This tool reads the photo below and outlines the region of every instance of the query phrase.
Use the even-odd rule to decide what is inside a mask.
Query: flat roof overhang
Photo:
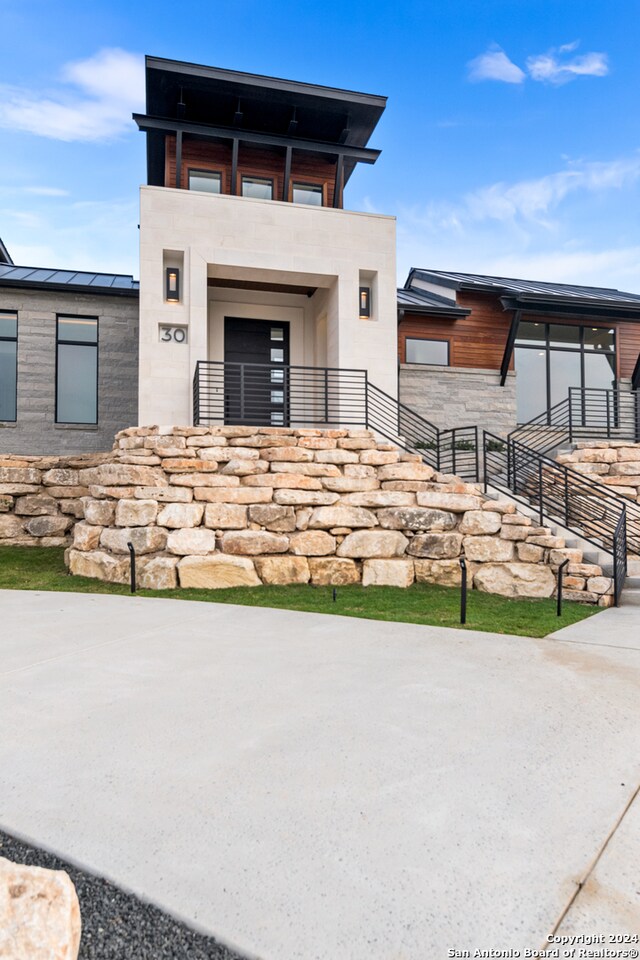
[[[158,178],[164,159],[164,138],[167,132],[176,132],[176,121],[183,121],[182,132],[208,139],[238,140],[242,142],[296,149],[343,157],[345,184],[358,162],[374,163],[380,151],[364,149],[386,106],[386,97],[148,56],[146,60],[146,114],[133,116],[139,127],[147,132],[149,183],[161,183]]]
[[[529,314],[554,315],[561,317],[577,317],[607,320],[618,320],[624,322],[640,322],[640,304],[636,307],[630,304],[628,307],[619,301],[615,303],[604,300],[599,302],[592,299],[587,300],[558,298],[513,297],[504,296],[499,298],[504,310],[519,310],[523,313]]]

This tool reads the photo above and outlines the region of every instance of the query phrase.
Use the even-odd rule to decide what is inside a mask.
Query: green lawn
[[[458,589],[425,584],[417,584],[408,589],[352,586],[337,588],[335,602],[332,588],[301,585],[282,587],[269,586],[218,590],[179,589],[166,591],[139,590],[137,597],[157,597],[282,608],[376,619],[455,627],[459,627],[460,594]],[[555,600],[512,600],[469,590],[466,628],[535,637],[540,637],[598,612],[599,608],[565,601],[562,617],[557,618]],[[62,548],[0,547],[0,589],[40,590],[129,595],[129,587],[85,578],[69,576],[64,565]]]

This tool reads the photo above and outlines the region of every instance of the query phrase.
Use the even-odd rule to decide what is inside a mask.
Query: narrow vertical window
[[[98,390],[98,318],[84,317],[58,316],[57,321],[56,408],[56,423],[97,424]]]
[[[16,421],[17,399],[17,313],[0,311],[0,421]]]

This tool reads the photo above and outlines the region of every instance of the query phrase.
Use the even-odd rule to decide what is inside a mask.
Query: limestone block
[[[413,583],[415,578],[413,561],[405,559],[368,559],[363,562],[362,580],[363,586],[390,586],[404,588],[408,587]]]
[[[430,481],[416,481],[398,480],[388,481],[382,481],[381,486],[384,491],[400,491],[414,493],[435,490],[442,492],[442,488],[438,485]]]
[[[122,499],[117,502],[115,514],[115,524],[120,527],[141,526],[146,526],[155,522],[158,512],[158,505],[155,500],[129,499]]]
[[[199,488],[210,487],[217,487],[228,488],[238,486],[240,483],[239,477],[235,476],[215,474],[206,474],[191,473],[187,474],[171,474],[171,484],[175,486],[179,486]]]
[[[167,536],[166,548],[169,552],[178,555],[204,555],[215,552],[216,546],[216,535],[212,530],[199,527],[174,530]]]
[[[536,563],[542,561],[544,556],[544,549],[545,548],[524,542],[517,543],[517,556],[519,561]]]
[[[192,488],[172,485],[167,487],[136,487],[134,491],[135,498],[140,499],[149,499],[157,501],[161,503],[188,503],[192,501],[193,497],[193,492]]]
[[[512,514],[503,515],[502,522],[505,526],[513,525],[532,527],[532,520],[524,515],[512,513]],[[490,504],[485,503],[482,509],[488,508]]]
[[[250,426],[216,426],[211,428],[205,432],[209,432],[214,436],[219,436],[225,438],[239,438],[252,436],[255,432],[255,428]]]
[[[173,589],[178,586],[177,573],[178,557],[160,556],[156,557],[142,557],[136,567],[137,586],[142,589],[158,590]]]
[[[592,577],[587,580],[586,589],[592,593],[600,595],[613,593],[613,580],[610,578],[601,576],[599,577]]]
[[[162,468],[169,473],[199,473],[216,472],[218,468],[218,462],[210,459],[187,458],[167,458],[162,460]]]
[[[244,529],[247,525],[247,507],[239,504],[209,503],[206,506],[204,523],[206,527],[213,529]],[[201,509],[205,504],[201,504]]]
[[[415,536],[408,542],[407,553],[415,557],[437,559],[458,557],[461,553],[462,537],[459,533],[428,533]]]
[[[309,522],[309,529],[330,529],[334,527],[361,528],[377,526],[376,516],[370,510],[338,504],[334,506],[319,507],[313,510]]]
[[[615,602],[614,595],[601,595],[598,600],[598,606],[606,608],[613,606]]]
[[[89,492],[88,487],[82,486],[50,486],[45,488],[45,493],[51,497],[58,500],[71,498],[74,499],[88,496]]]
[[[635,461],[640,461],[640,445],[630,447],[623,447],[619,448],[615,451],[609,451],[617,454],[617,460],[630,462]]]
[[[459,530],[462,535],[479,535],[496,533],[500,530],[502,523],[502,517],[500,513],[492,511],[486,511],[481,509],[468,511],[463,515]]]
[[[273,473],[292,473],[316,477],[339,477],[342,475],[338,466],[332,464],[304,463],[294,463],[277,461],[270,464],[270,468]],[[353,467],[359,465],[350,465]]]
[[[102,526],[109,526],[114,524],[116,504],[111,500],[102,500],[91,498],[83,498],[84,512],[84,518],[87,523]]]
[[[28,495],[17,499],[15,503],[14,511],[16,515],[31,516],[52,515],[57,514],[58,510],[57,502],[53,497],[43,494],[38,495]]]
[[[251,460],[258,460],[260,456],[259,451],[254,448],[247,448],[236,446],[231,447],[211,447],[200,450],[199,456],[203,461],[211,460],[220,463],[238,459]]]
[[[468,560],[480,562],[489,562],[493,561],[504,562],[513,560],[515,555],[515,547],[513,542],[492,536],[466,536],[463,541],[463,545],[465,556]]]
[[[586,449],[581,451],[580,462],[585,462],[605,464],[613,463],[617,460],[634,459],[640,459],[640,457],[621,457],[616,450],[608,449]]]
[[[344,476],[336,478],[322,478],[322,486],[326,489],[332,492],[342,493],[363,492],[379,489],[380,485],[379,481],[374,477],[369,477],[357,478]]]
[[[239,458],[237,459],[231,459],[227,461],[220,471],[223,475],[230,475],[240,477],[266,473],[269,469],[269,465],[267,461],[260,459],[252,460]]]
[[[581,577],[571,576],[563,576],[563,593],[564,589],[583,590],[586,588],[586,579]]]
[[[204,508],[204,504],[190,502],[192,503],[169,503],[160,509],[157,515],[157,522],[158,526],[174,528],[191,528],[199,525],[202,519]]]
[[[186,556],[178,562],[178,572],[181,588],[192,588],[221,589],[232,587],[258,586],[261,582],[255,571],[254,563],[248,558],[216,554],[208,556]]]
[[[378,449],[364,449],[360,455],[360,463],[375,466],[397,463],[400,457],[400,452],[396,449],[385,451]]]
[[[568,560],[572,563],[581,563],[583,558],[583,554],[582,550],[575,548],[565,548],[559,549],[552,549],[549,553],[549,563],[553,565],[559,565],[565,561],[563,560]]]
[[[42,487],[38,484],[33,484],[10,482],[0,482],[0,495],[16,495],[33,493],[36,494],[42,492]]]
[[[144,438],[140,445],[148,449],[156,451],[160,451],[170,447],[175,449],[184,451],[187,446],[187,441],[185,437],[173,435],[170,440],[165,436],[155,436]],[[180,456],[179,452],[176,456]]]
[[[336,449],[338,440],[324,436],[301,436],[298,441],[298,446],[314,450],[323,450]]]
[[[218,436],[197,436],[186,438],[186,444],[187,448],[202,448],[218,446],[226,446],[227,442],[226,438]]]
[[[469,494],[443,493],[435,492],[418,492],[416,495],[418,504],[421,506],[435,508],[456,513],[462,513],[471,510],[481,510],[483,501],[480,496]]]
[[[222,549],[223,553],[256,556],[254,555],[286,553],[289,547],[289,540],[287,536],[259,530],[244,530],[235,532],[225,533],[222,538]]]
[[[215,503],[246,504],[267,503],[272,501],[272,488],[229,487],[197,488],[194,491],[195,500]],[[225,477],[220,479],[232,480],[237,478]]]
[[[254,562],[259,576],[265,584],[278,585],[285,585],[297,583],[307,583],[310,578],[309,564],[305,556],[268,556],[266,557],[256,557]]]
[[[311,582],[316,585],[332,585],[337,586],[360,583],[360,575],[357,565],[353,560],[333,557],[325,558],[312,558],[308,560],[311,576]]]
[[[381,481],[388,481],[401,480],[410,481],[428,481],[432,479],[435,472],[433,468],[422,462],[401,462],[379,466],[378,476]]]
[[[376,443],[374,439],[370,437],[356,437],[350,436],[338,440],[338,448],[350,450],[357,450],[362,451],[367,450],[376,449]]]
[[[307,449],[296,446],[281,446],[277,447],[267,447],[261,450],[260,457],[267,461],[302,462],[309,462],[313,460],[313,452]]]
[[[273,491],[273,498],[274,502],[281,505],[302,506],[317,506],[330,505],[334,504],[340,500],[340,494],[321,491],[307,491],[283,489]]]
[[[13,509],[14,498],[7,495],[2,495],[4,496],[0,496],[0,512],[7,512]]]
[[[270,448],[278,446],[287,447],[291,447],[290,429],[286,435],[277,435],[274,431],[270,430],[268,435],[260,435],[259,433],[241,438],[229,439],[230,446],[239,446],[261,448]]]
[[[80,470],[78,476],[78,482],[82,485],[121,486],[165,486],[169,483],[161,467],[140,466],[116,463],[106,463],[98,466]]]
[[[81,934],[81,920],[78,900],[74,886],[66,872],[18,864],[0,857],[0,955],[9,960],[77,960]]]
[[[461,582],[461,568],[458,559],[415,559],[414,564],[416,581],[436,584],[444,586],[459,586]],[[472,573],[473,565],[468,573]]]
[[[245,477],[242,482],[243,486],[254,487],[269,487],[277,489],[289,489],[322,490],[322,484],[319,479],[300,474],[274,473],[270,473],[262,475]]]
[[[482,509],[484,509],[501,513],[503,517],[510,516],[516,513],[516,508],[514,504],[506,500],[487,500],[482,505]],[[525,523],[528,518],[520,517],[518,521],[519,522]]]
[[[249,509],[249,517],[251,522],[259,524],[267,530],[273,532],[283,533],[290,532],[296,529],[296,517],[293,506],[287,506],[275,504],[266,504],[264,505],[252,505]]]
[[[418,530],[441,531],[454,529],[458,520],[454,514],[439,510],[433,510],[413,506],[415,507],[385,508],[378,511],[377,516],[380,526],[386,529],[407,530]]]
[[[304,507],[296,510],[296,530],[307,530],[310,518],[313,512],[311,507]]]
[[[73,540],[72,545],[74,549],[85,551],[97,550],[99,546],[100,538],[102,531],[102,527],[86,523],[87,522],[81,522],[76,524],[73,530]]]
[[[526,541],[531,534],[531,527],[529,526],[512,524],[504,525],[500,531],[500,537],[505,540],[514,541]]]
[[[640,460],[636,460],[632,461],[627,461],[612,463],[609,471],[611,476],[623,476],[640,475]]]
[[[601,595],[585,590],[580,591],[576,590],[563,590],[563,599],[569,601],[598,605],[602,595]]]
[[[137,555],[159,552],[165,549],[167,541],[167,532],[159,527],[131,527],[129,528],[105,528],[102,532],[100,540],[100,546],[117,554],[129,554],[128,542],[132,543]]]
[[[308,530],[299,532],[293,534],[290,539],[290,551],[295,555],[311,557],[314,556],[324,556],[331,555],[335,553],[337,543],[335,538],[325,531],[321,530]]]
[[[117,500],[122,499],[133,499],[134,495],[135,487],[131,486],[108,486],[91,484],[88,488],[90,497],[97,499],[104,499],[108,498]]]
[[[160,458],[154,455],[150,456],[129,455],[119,454],[118,461],[123,464],[145,465],[150,466],[155,466],[160,464]]]
[[[42,484],[49,486],[77,486],[79,483],[79,475],[78,470],[65,468],[54,468],[44,472],[42,476]]]
[[[399,531],[381,530],[358,530],[346,536],[337,549],[337,556],[352,558],[384,558],[400,556],[404,554],[409,541]]]
[[[72,519],[68,516],[58,514],[55,516],[45,516],[33,517],[25,522],[25,529],[31,536],[40,537],[59,537],[63,535],[68,531],[72,524]]]
[[[473,579],[474,586],[480,591],[510,597],[534,597],[539,598],[552,596],[555,588],[555,578],[550,568],[542,564],[538,564],[515,562],[507,563],[484,563],[475,573]]]
[[[315,457],[316,462],[338,464],[355,463],[359,463],[359,454],[353,451],[333,449],[327,450],[316,450]]]
[[[0,483],[5,484],[21,484],[40,485],[41,481],[41,470],[31,467],[20,467],[2,466],[0,469]]]
[[[602,577],[602,569],[599,565],[586,563],[576,563],[570,562],[565,569],[567,574],[572,575],[581,576],[585,578]]]
[[[114,557],[102,551],[95,551],[87,552],[70,549],[68,556],[69,570],[72,575],[80,576],[112,582],[125,584],[129,582],[129,560],[121,557]]]
[[[542,535],[540,536],[529,536],[527,542],[550,549],[563,549],[565,544],[564,538],[547,535]]]
[[[369,492],[345,494],[340,499],[341,504],[359,507],[395,507],[414,506],[416,502],[416,497],[414,493],[408,492],[401,492],[386,490],[375,490]]]

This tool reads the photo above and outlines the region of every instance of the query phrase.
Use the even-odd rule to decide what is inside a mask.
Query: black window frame
[[[7,316],[15,318],[16,326],[16,332],[15,337],[8,337],[0,334],[0,341],[15,343],[15,416],[11,418],[0,417],[0,423],[17,423],[17,417],[18,380],[18,351],[19,329],[19,314],[18,310],[0,309],[0,316]]]
[[[575,386],[585,389],[585,355],[605,355],[614,359],[614,375],[612,389],[616,390],[619,382],[618,371],[618,332],[616,326],[604,323],[599,324],[588,323],[568,324],[561,318],[550,320],[539,320],[528,319],[524,322],[532,324],[538,324],[545,327],[545,338],[537,343],[519,342],[517,335],[514,345],[514,363],[516,350],[532,350],[545,353],[545,371],[546,383],[545,398],[547,411],[551,410],[551,353],[558,352],[580,354],[580,383]],[[586,330],[596,329],[611,330],[613,334],[613,348],[611,352],[589,348],[585,349],[584,335]],[[579,341],[575,346],[569,345],[565,347],[551,345],[551,326],[571,326],[580,330]],[[518,421],[518,426],[529,421]],[[547,418],[550,423],[550,413]]]
[[[262,198],[245,197],[243,191],[244,181],[247,180],[259,181],[271,184],[271,196],[268,200],[273,201],[276,195],[276,187],[275,178],[257,174],[245,173],[240,173],[240,197],[248,199],[264,199]]]
[[[194,190],[194,192],[200,192],[211,193],[214,195],[220,195],[224,193],[224,175],[222,170],[214,170],[201,168],[187,167],[187,189],[191,191],[190,178],[191,174],[214,176],[218,176],[220,183],[220,190],[217,194],[215,191],[202,191]]]
[[[404,346],[405,364],[415,365],[447,367],[451,367],[451,343],[449,339],[440,337],[422,337],[406,336]],[[435,343],[445,343],[447,347],[447,358],[446,363],[426,363],[418,361],[409,361],[407,358],[407,345],[408,341],[426,342]]]
[[[99,422],[99,390],[100,356],[99,342],[100,322],[98,315],[82,315],[67,313],[56,314],[56,341],[55,364],[55,425],[97,426]],[[96,348],[96,389],[95,420],[90,421],[66,420],[59,420],[58,415],[59,387],[59,345],[79,346]],[[60,340],[59,328],[60,322],[67,319],[93,320],[96,324],[96,335],[95,342],[85,341],[76,341],[68,339]]]
[[[325,200],[326,196],[325,186],[325,182],[317,182],[298,180],[292,180],[291,185],[291,202],[298,203],[307,206],[317,206],[317,204],[306,203],[303,201],[296,201],[294,198],[294,191],[297,189],[306,189],[315,193],[319,193],[321,200],[319,206],[326,206]]]

